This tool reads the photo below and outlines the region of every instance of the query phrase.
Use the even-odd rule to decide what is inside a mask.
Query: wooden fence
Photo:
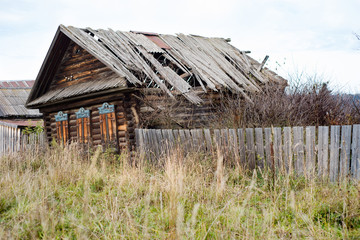
[[[45,135],[41,133],[37,134],[33,133],[28,135],[22,134],[21,130],[17,125],[9,123],[1,122],[0,127],[0,156],[10,154],[18,151],[22,149],[27,149],[36,147],[41,146],[45,146]]]
[[[332,182],[347,175],[360,180],[360,125],[347,126],[324,126],[316,127],[312,126],[306,127],[263,128],[229,129],[216,129],[212,130],[206,129],[177,130],[161,129],[135,129],[137,149],[140,153],[145,155],[154,160],[165,154],[169,153],[174,147],[181,147],[185,152],[196,151],[211,152],[213,154],[217,147],[223,152],[226,160],[250,168],[261,167],[259,168],[267,167],[285,172],[293,172],[307,176],[316,174],[320,177],[329,178]]]

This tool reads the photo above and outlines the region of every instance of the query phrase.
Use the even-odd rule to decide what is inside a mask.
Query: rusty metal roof
[[[10,126],[29,126],[34,127],[39,125],[42,126],[44,125],[43,120],[15,120],[1,119],[0,121],[0,125],[9,125],[10,123]]]
[[[17,88],[15,89],[23,88],[27,88],[27,89],[31,88],[34,84],[35,81],[33,80],[21,80],[19,81],[0,81],[0,89],[5,88]]]
[[[238,93],[246,97],[249,92],[261,91],[261,85],[271,81],[286,85],[286,80],[266,68],[262,69],[260,63],[249,57],[246,53],[229,44],[225,38],[209,38],[192,35],[177,34],[177,36],[142,32],[127,32],[101,29],[95,30],[90,28],[82,29],[71,26],[67,27],[60,25],[51,47],[40,71],[33,90],[30,94],[27,104],[28,107],[34,107],[56,100],[50,89],[50,80],[60,63],[61,55],[56,56],[70,40],[82,47],[112,70],[119,77],[124,79],[136,87],[142,88],[151,87],[158,87],[172,97],[174,90],[192,102],[197,104],[203,102],[194,87],[200,86],[204,93],[209,90],[216,91],[227,89],[233,92]],[[73,93],[56,99],[62,99],[73,96]],[[98,91],[105,89],[101,87],[93,90]],[[87,93],[82,90],[81,94]],[[108,88],[112,87],[111,83]]]
[[[31,88],[34,84],[34,81],[27,80],[29,81],[0,81],[0,118],[31,118],[42,117],[38,110],[32,110],[25,108],[25,104],[30,92]]]

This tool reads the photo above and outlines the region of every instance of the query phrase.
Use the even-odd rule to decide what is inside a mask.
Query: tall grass
[[[268,171],[262,170],[247,171],[226,166],[222,155],[212,156],[194,153],[183,156],[176,151],[163,159],[162,167],[147,164],[145,159],[134,158],[130,161],[127,155],[116,156],[98,151],[87,155],[82,153],[76,144],[72,144],[63,149],[56,147],[45,151],[25,152],[0,159],[0,239],[7,239],[100,239],[339,239],[360,239],[360,185],[347,181],[335,184],[291,176],[273,175]]]

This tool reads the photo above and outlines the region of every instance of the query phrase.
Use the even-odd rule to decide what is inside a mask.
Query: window
[[[56,126],[57,134],[57,139],[60,145],[61,144],[66,144],[69,138],[68,123],[68,114],[64,114],[61,110],[58,114],[55,115]]]
[[[82,106],[82,109],[81,107],[77,113],[76,111],[76,115],[77,121],[76,119],[77,125],[77,136],[78,142],[83,143],[89,143],[90,141],[90,112],[89,110],[85,110]]]
[[[116,123],[115,110],[114,105],[109,105],[108,103],[104,103],[101,108],[99,106],[100,123],[101,137],[103,146],[107,148],[110,147],[117,147],[116,130]]]

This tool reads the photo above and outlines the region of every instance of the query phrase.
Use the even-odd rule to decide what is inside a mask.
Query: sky
[[[249,50],[253,58],[261,62],[266,55],[271,56],[267,62],[268,67],[287,79],[295,78],[301,74],[307,78],[316,78],[323,81],[330,81],[332,88],[336,91],[360,93],[360,41],[356,38],[355,33],[360,34],[360,0],[247,0],[184,0],[180,1],[162,0],[56,0],[0,0],[0,80],[24,80],[35,79],[60,23],[67,26],[99,28],[126,31],[143,31],[170,34],[182,33],[213,37],[231,38],[231,44],[241,50]]]

